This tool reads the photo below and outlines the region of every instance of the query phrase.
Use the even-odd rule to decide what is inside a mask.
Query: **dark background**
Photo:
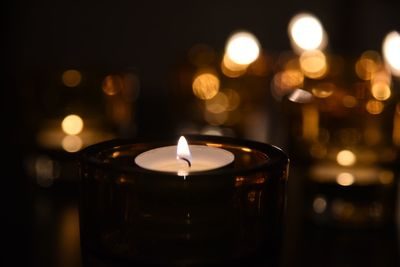
[[[43,231],[43,239],[37,236],[36,220],[33,208],[37,192],[24,172],[24,156],[35,148],[34,139],[36,122],[50,111],[46,109],[33,112],[40,104],[34,103],[36,98],[29,89],[31,85],[37,88],[56,73],[69,68],[92,70],[98,74],[132,68],[140,75],[142,92],[138,104],[139,108],[137,130],[137,136],[156,135],[175,132],[178,121],[170,108],[172,100],[170,95],[169,80],[173,72],[184,62],[188,51],[194,44],[205,43],[213,47],[219,52],[223,51],[227,35],[238,29],[247,29],[258,37],[263,49],[271,53],[278,53],[291,49],[287,33],[287,24],[291,17],[300,11],[309,11],[319,17],[329,36],[329,48],[331,52],[354,58],[367,49],[380,51],[382,39],[387,32],[400,29],[400,2],[396,0],[338,1],[212,1],[208,0],[183,2],[177,1],[40,1],[14,1],[2,4],[2,60],[4,80],[1,88],[2,158],[2,209],[1,214],[3,239],[2,259],[13,264],[8,266],[26,265],[51,266],[56,265],[45,252],[38,256],[33,248],[37,246],[47,247],[51,255],[51,232]],[[397,242],[393,240],[394,231],[387,234],[362,235],[349,246],[349,250],[356,248],[358,256],[364,254],[361,247],[370,245],[385,251],[372,260],[361,260],[362,266],[393,266],[397,261]],[[328,240],[336,233],[316,230],[303,242],[293,239],[288,246],[296,260],[287,261],[289,265],[308,265],[323,266],[360,266],[358,261],[344,260],[336,264],[311,256],[299,257],[298,246],[310,250],[319,249],[319,241]],[[60,195],[56,185],[53,189],[38,190],[55,205],[73,200],[75,196],[73,192],[62,200],[52,198]],[[333,241],[328,248],[332,253],[341,253]],[[389,260],[380,265],[380,256]]]

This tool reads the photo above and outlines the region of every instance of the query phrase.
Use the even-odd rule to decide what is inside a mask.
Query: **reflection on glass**
[[[354,183],[354,177],[351,173],[345,172],[341,172],[343,173],[339,173],[336,178],[337,183],[342,186],[348,186]]]
[[[31,174],[35,177],[36,177],[36,181],[39,186],[44,187],[48,187],[52,185],[54,181],[59,175],[59,167],[57,163],[58,162],[53,161],[50,157],[43,155],[44,156],[39,156],[33,159],[34,167]]]
[[[326,98],[332,95],[335,89],[335,85],[331,83],[321,83],[319,84],[318,84],[314,87],[313,87],[311,91],[312,91],[313,95],[319,98]]]
[[[81,137],[74,135],[66,135],[62,140],[62,146],[65,151],[70,152],[76,152],[80,150],[82,148],[83,144]]]

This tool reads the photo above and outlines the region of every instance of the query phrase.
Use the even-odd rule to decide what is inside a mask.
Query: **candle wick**
[[[187,162],[188,166],[191,167],[191,163],[190,160],[183,157],[178,156],[178,159],[185,160],[183,161]]]

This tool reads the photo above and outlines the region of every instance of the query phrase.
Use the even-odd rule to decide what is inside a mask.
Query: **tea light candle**
[[[81,182],[80,219],[81,225],[80,229],[84,260],[103,260],[116,259],[118,262],[142,266],[144,262],[152,266],[224,266],[248,263],[272,266],[277,259],[281,234],[289,160],[286,154],[276,147],[262,143],[219,136],[202,136],[190,135],[191,146],[182,137],[178,143],[168,138],[154,141],[134,140],[112,140],[89,146],[80,152]]]
[[[181,136],[178,142],[178,145],[161,147],[146,151],[138,155],[135,159],[135,163],[139,166],[145,169],[156,171],[177,173],[180,176],[186,176],[191,172],[207,171],[223,167],[233,162],[234,160],[234,155],[229,151],[224,149],[202,145],[191,145],[189,146],[185,138]]]

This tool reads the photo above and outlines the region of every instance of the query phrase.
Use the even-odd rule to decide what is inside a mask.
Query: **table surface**
[[[383,227],[371,228],[354,228],[348,229],[315,224],[306,219],[302,211],[304,195],[299,184],[301,180],[296,178],[297,174],[293,171],[289,179],[287,210],[285,222],[285,230],[281,261],[281,267],[310,266],[399,266],[399,227],[395,224]],[[18,254],[6,252],[2,260],[11,260],[14,265],[50,267],[82,267],[79,233],[78,198],[78,187],[76,179],[55,181],[52,186],[45,188],[36,185],[31,178],[24,177],[27,185],[24,196],[27,201],[20,205],[21,211],[14,214],[16,219],[10,231],[6,231],[12,241],[8,242],[9,250],[16,250]],[[8,233],[15,228],[19,229],[16,234]]]

